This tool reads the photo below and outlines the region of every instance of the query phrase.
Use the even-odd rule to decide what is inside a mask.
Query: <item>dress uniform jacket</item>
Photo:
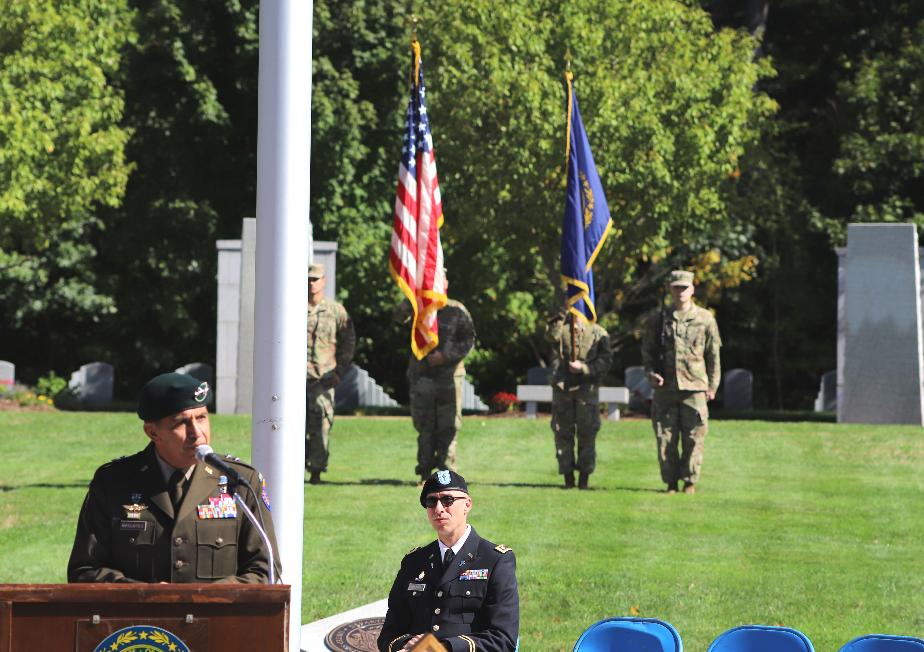
[[[508,547],[498,546],[482,538],[472,529],[466,541],[447,569],[443,570],[438,541],[412,551],[405,556],[388,598],[388,610],[378,644],[380,652],[393,652],[400,649],[413,635],[430,632],[454,652],[514,652],[518,641],[519,611],[515,555]]]
[[[99,467],[93,479],[79,516],[75,540],[68,566],[68,582],[220,582],[267,583],[269,575],[269,555],[261,536],[237,506],[231,509],[227,495],[221,501],[219,485],[220,471],[204,463],[197,463],[176,514],[155,455],[154,444],[140,452]],[[227,461],[263,497],[255,498],[243,486],[238,490],[255,516],[259,511],[276,556],[277,575],[280,567],[273,526],[261,475],[252,467],[229,457]]]

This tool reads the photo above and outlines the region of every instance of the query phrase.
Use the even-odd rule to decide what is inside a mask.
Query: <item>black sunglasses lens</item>
[[[433,509],[439,501],[444,507],[450,507],[458,498],[454,496],[442,496],[438,498],[434,496],[429,496],[424,499],[425,507]]]

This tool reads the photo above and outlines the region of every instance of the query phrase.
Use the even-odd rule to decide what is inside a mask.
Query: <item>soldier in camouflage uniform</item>
[[[324,266],[320,264],[312,264],[309,268],[309,296],[307,334],[307,410],[305,467],[310,474],[310,484],[320,484],[320,474],[326,471],[329,457],[329,434],[334,420],[334,390],[351,364],[355,348],[355,332],[348,314],[341,304],[325,298],[323,293],[326,282]]]
[[[711,312],[692,303],[694,274],[687,271],[672,271],[668,278],[674,311],[663,310],[652,316],[644,332],[642,352],[643,364],[654,391],[652,406],[652,421],[656,437],[661,475],[669,493],[677,493],[679,480],[684,482],[683,493],[694,494],[699,478],[708,423],[707,400],[714,400],[720,381],[720,336],[716,322]]]
[[[460,302],[449,299],[445,307],[437,312],[439,345],[420,361],[411,352],[407,370],[412,421],[418,433],[418,447],[416,473],[423,483],[435,468],[455,469],[457,431],[461,428],[462,386],[465,376],[464,359],[473,348],[475,337],[473,322],[467,308]],[[411,305],[406,301],[399,306],[398,321],[407,324],[412,316]]]
[[[579,489],[587,489],[589,476],[594,470],[596,457],[595,440],[601,424],[599,410],[599,384],[611,365],[612,355],[607,331],[598,325],[579,318],[570,313],[566,317],[559,312],[548,324],[546,337],[554,346],[552,385],[553,390],[551,426],[554,434],[559,473],[563,474],[565,488],[574,488],[574,467],[579,471]],[[574,325],[574,360],[572,360],[572,321]],[[575,461],[575,437],[577,441],[577,461]]]

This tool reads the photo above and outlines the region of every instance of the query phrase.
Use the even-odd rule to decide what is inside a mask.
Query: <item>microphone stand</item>
[[[253,513],[238,493],[237,490],[238,484],[244,484],[251,493],[256,497],[254,490],[247,482],[241,479],[239,483],[229,478],[229,486],[234,496],[235,501],[240,507],[251,523],[256,529],[267,548],[269,556],[269,584],[276,584],[275,569],[274,550],[266,532]]]

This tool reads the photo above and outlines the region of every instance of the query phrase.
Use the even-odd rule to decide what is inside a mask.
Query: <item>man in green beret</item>
[[[334,422],[335,390],[352,362],[356,340],[353,324],[345,308],[339,303],[325,297],[326,276],[323,264],[314,263],[308,267],[309,297],[307,328],[307,400],[306,453],[305,464],[311,484],[321,484],[321,473],[327,471],[329,455],[329,436]]]
[[[714,400],[720,381],[720,354],[721,340],[716,322],[711,312],[693,303],[694,275],[690,271],[676,270],[669,273],[668,282],[673,305],[672,312],[664,308],[650,319],[643,334],[642,358],[645,369],[654,391],[652,406],[652,420],[657,443],[659,465],[667,493],[677,493],[679,481],[683,481],[683,492],[689,494],[695,493],[703,458],[704,440],[708,430],[708,412],[707,401]]]
[[[207,407],[210,391],[208,384],[185,374],[169,373],[154,377],[141,390],[138,410],[149,444],[143,451],[105,464],[96,471],[81,510],[67,572],[68,582],[215,582],[268,583],[270,554],[260,534],[238,507],[220,470],[205,462],[196,461],[196,447],[210,444],[211,436]],[[240,489],[246,506],[261,519],[275,554],[277,577],[280,568],[267,489],[261,473],[229,455],[223,460],[260,495]]]

